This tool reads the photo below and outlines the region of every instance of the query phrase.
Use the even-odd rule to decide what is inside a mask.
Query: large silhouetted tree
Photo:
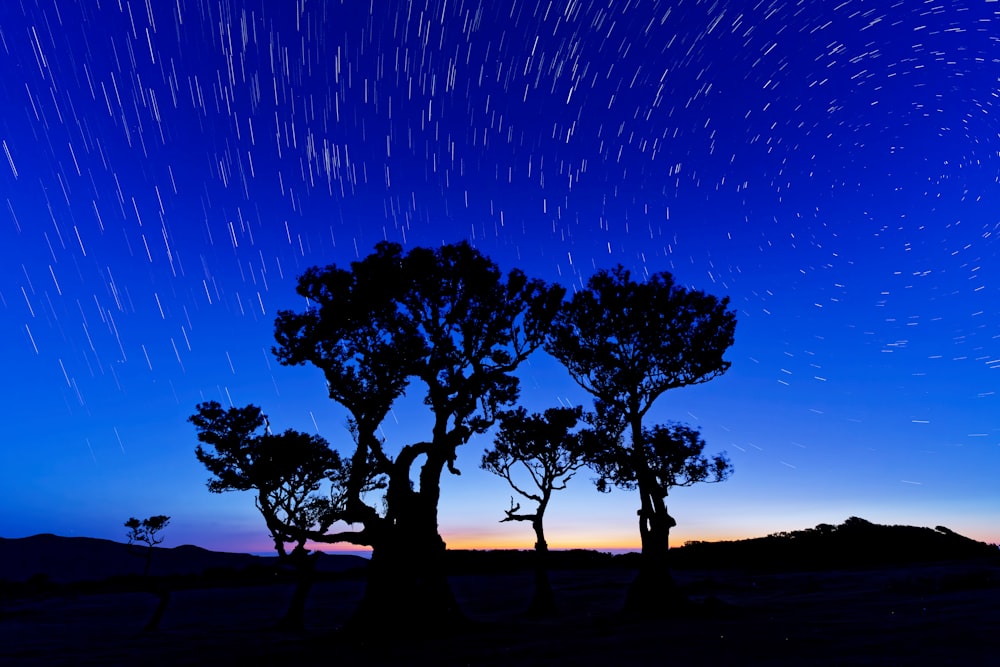
[[[493,448],[484,452],[481,463],[482,468],[505,479],[515,492],[534,503],[534,511],[521,512],[521,506],[511,499],[511,505],[502,521],[530,521],[536,537],[535,548],[535,593],[528,611],[538,614],[551,613],[556,608],[547,565],[548,544],[545,538],[543,519],[553,492],[564,489],[574,473],[587,463],[587,447],[591,440],[589,432],[575,430],[582,415],[582,407],[570,408],[549,408],[542,414],[534,413],[530,415],[522,408],[502,414]]]
[[[460,617],[443,569],[444,543],[438,532],[437,515],[441,476],[445,468],[455,474],[456,449],[492,425],[498,412],[514,402],[518,394],[517,366],[540,345],[564,292],[514,270],[504,276],[495,264],[465,242],[433,249],[416,248],[404,254],[399,244],[383,242],[368,256],[347,269],[334,266],[309,270],[299,280],[297,291],[310,302],[305,313],[282,311],[276,321],[276,357],[285,365],[310,363],[324,371],[330,398],[348,409],[357,446],[351,458],[344,503],[344,521],[362,526],[360,530],[316,537],[370,545],[373,549],[366,592],[355,617],[355,627],[380,630],[432,629]],[[404,444],[393,455],[376,435],[387,412],[415,379],[424,386],[424,402],[432,414],[432,426],[425,438]],[[363,483],[377,473],[389,478],[382,509],[363,494]]]
[[[597,419],[616,458],[628,462],[626,467],[640,496],[639,523],[642,550],[638,575],[629,590],[627,610],[641,612],[661,612],[675,593],[668,565],[669,533],[675,522],[667,512],[664,490],[653,467],[642,421],[658,397],[668,390],[707,381],[725,372],[731,364],[722,357],[733,341],[736,313],[727,310],[728,300],[676,285],[670,273],[655,273],[643,282],[634,281],[629,272],[620,266],[612,270],[601,270],[589,279],[586,288],[574,294],[555,319],[545,348],[564,364],[575,381],[594,396]]]
[[[264,519],[281,561],[291,564],[296,574],[297,584],[282,626],[294,629],[303,628],[306,597],[312,584],[316,553],[311,553],[306,544],[312,534],[325,534],[343,515],[346,466],[339,455],[322,437],[291,430],[276,434],[270,432],[267,417],[254,405],[224,410],[217,401],[198,404],[197,413],[188,419],[196,427],[199,443],[195,455],[213,475],[208,482],[208,489],[215,494],[230,491],[251,491],[255,493],[255,503]],[[364,487],[367,491],[378,487],[378,481],[371,478]]]

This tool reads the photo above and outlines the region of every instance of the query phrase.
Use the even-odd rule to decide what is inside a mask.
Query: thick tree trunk
[[[625,609],[627,613],[645,616],[662,616],[676,612],[683,599],[676,587],[670,570],[669,557],[669,531],[676,523],[662,504],[658,507],[651,503],[652,511],[639,510],[640,532],[642,540],[642,549],[639,561],[639,572],[629,588],[626,599]]]
[[[351,630],[363,633],[387,633],[398,636],[437,634],[454,628],[463,618],[454,599],[444,568],[445,544],[436,531],[428,533],[407,525],[401,517],[400,522],[391,528],[385,543],[374,548],[368,568],[367,584],[364,596],[350,624]]]
[[[536,535],[536,539],[534,559],[534,570],[535,588],[533,598],[529,610],[530,614],[538,616],[550,615],[555,612],[555,600],[548,572],[548,548],[540,518],[532,522]]]
[[[446,575],[444,560],[446,547],[438,532],[437,517],[438,488],[435,476],[422,474],[421,491],[410,490],[408,474],[405,478],[406,490],[401,490],[399,479],[390,481],[390,520],[383,536],[373,547],[365,594],[349,626],[349,631],[382,637],[424,636],[449,632],[461,626],[465,619],[456,602]],[[422,473],[437,462],[429,459]]]
[[[660,616],[675,613],[683,600],[674,583],[669,566],[669,531],[676,523],[667,511],[662,494],[643,454],[641,420],[637,412],[633,412],[631,423],[634,459],[633,466],[637,473],[637,484],[641,500],[638,512],[641,549],[638,575],[630,586],[627,594],[625,608],[626,613],[647,616]]]
[[[319,553],[307,554],[297,554],[293,552],[293,563],[295,570],[296,584],[286,614],[278,624],[278,629],[300,631],[305,628],[305,610],[307,598],[315,579],[315,563]]]

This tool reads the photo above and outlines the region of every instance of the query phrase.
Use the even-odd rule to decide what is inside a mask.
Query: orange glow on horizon
[[[506,536],[496,536],[480,534],[466,534],[446,533],[442,535],[448,549],[463,550],[530,550],[534,548],[534,540],[528,537],[520,540],[512,539]],[[637,538],[635,541],[596,536],[577,535],[572,537],[548,540],[548,548],[554,550],[565,550],[578,549],[615,552],[641,551],[641,546]],[[705,535],[694,536],[678,535],[671,538],[671,547],[678,547],[690,541],[704,541],[708,542],[731,541],[764,536],[754,534],[736,535]],[[350,544],[311,544],[312,548],[320,551],[342,553],[350,552],[370,553],[372,548]]]
[[[534,548],[534,540],[525,540],[515,541],[508,538],[485,539],[481,536],[472,536],[448,535],[444,537],[448,549],[461,550],[529,550]],[[557,550],[580,549],[621,551],[638,550],[638,545],[627,544],[597,540],[554,540],[548,542],[549,549]]]
[[[629,526],[622,526],[620,530],[610,531],[603,534],[576,530],[554,530],[547,537],[549,549],[587,549],[601,551],[639,551],[641,547],[638,531]],[[496,533],[486,530],[460,530],[452,532],[446,530],[441,533],[449,549],[511,549],[526,550],[534,548],[534,533],[529,530],[519,532],[517,536]],[[774,531],[762,530],[747,526],[746,531],[676,530],[671,532],[670,547],[679,547],[690,541],[703,541],[708,542],[731,541],[760,537]]]
[[[529,531],[517,537],[475,531],[445,532],[441,535],[448,548],[458,550],[530,550],[534,548],[533,534]],[[551,537],[548,545],[551,550],[582,549],[617,553],[641,550],[638,535],[634,539],[623,531],[604,536],[581,533],[558,535]],[[691,541],[717,542],[742,540],[763,537],[775,530],[757,530],[749,529],[742,534],[718,532],[688,533],[684,531],[673,531],[670,542],[672,547],[680,547]],[[273,543],[267,540],[248,539],[225,545],[211,545],[212,550],[220,551],[276,555]],[[329,544],[310,543],[308,548],[333,553],[356,553],[364,555],[371,553],[371,548],[347,543]],[[972,539],[991,544],[1000,542],[995,535],[978,534],[974,531],[956,531]]]

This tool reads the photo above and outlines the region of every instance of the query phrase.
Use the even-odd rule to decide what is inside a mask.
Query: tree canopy
[[[500,415],[500,427],[496,435],[493,448],[485,451],[481,463],[482,468],[506,480],[513,490],[524,498],[536,502],[536,511],[531,514],[518,514],[520,506],[507,511],[505,521],[520,520],[539,521],[554,491],[562,490],[578,470],[587,464],[589,438],[585,432],[575,430],[582,416],[582,407],[548,408],[543,414],[535,413],[529,414],[524,407]],[[532,482],[529,486],[520,481],[519,470]]]
[[[343,520],[365,526],[357,540],[374,548],[366,609],[399,607],[401,616],[420,614],[419,601],[426,601],[425,617],[454,606],[439,564],[444,547],[436,526],[441,475],[445,468],[457,475],[456,450],[476,434],[484,433],[518,396],[517,366],[540,346],[565,291],[512,270],[505,276],[493,262],[464,242],[431,249],[417,247],[405,253],[397,243],[380,242],[372,254],[345,269],[334,265],[305,272],[296,289],[310,304],[304,312],[280,311],[275,326],[275,356],[285,365],[312,364],[324,372],[330,397],[348,411],[356,442],[346,477]],[[389,452],[376,433],[392,406],[416,380],[424,387],[423,401],[432,413],[431,431]],[[383,509],[364,496],[365,483],[383,474],[388,479]]]
[[[312,584],[316,553],[311,554],[306,545],[311,538],[327,536],[332,525],[344,520],[348,467],[324,438],[289,429],[277,434],[271,432],[268,419],[256,405],[224,409],[217,401],[198,404],[196,413],[188,419],[196,427],[199,444],[196,449],[196,457],[213,474],[207,484],[210,492],[254,491],[256,505],[266,523],[281,562],[289,562],[296,572],[298,582],[281,627],[297,629],[304,627],[306,597]],[[362,483],[363,490],[370,491],[381,487],[380,481],[373,477]],[[343,535],[345,542],[356,534],[349,531]]]
[[[598,409],[606,421],[623,429],[628,419],[643,416],[659,396],[669,389],[706,382],[724,373],[731,365],[723,356],[734,340],[735,312],[727,310],[729,300],[677,285],[668,272],[653,273],[643,282],[636,282],[629,271],[620,266],[610,270],[600,270],[589,279],[585,289],[577,292],[555,318],[545,348],[562,363],[576,382],[595,397]]]
[[[724,453],[708,457],[702,454],[706,444],[697,429],[678,423],[670,423],[644,427],[640,446],[641,454],[637,457],[629,448],[620,446],[598,450],[591,460],[599,475],[597,486],[599,491],[607,491],[612,486],[630,490],[638,489],[640,476],[645,471],[634,464],[640,459],[646,462],[646,467],[662,497],[666,497],[672,488],[692,486],[697,483],[726,481],[733,468]]]
[[[124,525],[129,530],[126,536],[130,545],[139,542],[144,543],[150,547],[152,547],[163,542],[164,538],[159,533],[169,525],[170,517],[165,515],[156,515],[140,520],[134,517],[129,518]]]
[[[342,519],[344,502],[343,492],[346,467],[338,452],[322,437],[291,430],[276,434],[270,432],[268,420],[259,407],[253,405],[223,409],[218,402],[211,401],[198,404],[196,413],[188,419],[196,427],[199,444],[196,449],[196,457],[213,475],[206,484],[212,493],[232,491],[254,491],[256,505],[264,519],[279,555],[288,556],[288,543],[302,548],[312,536],[326,533],[330,526]],[[377,482],[369,480],[368,488],[377,486]]]

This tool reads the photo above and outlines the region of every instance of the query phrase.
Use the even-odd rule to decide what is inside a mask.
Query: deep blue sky
[[[681,490],[670,498],[676,540],[751,536],[861,516],[873,521],[949,527],[980,539],[1000,542],[1000,423],[996,391],[1000,360],[998,229],[1000,15],[994,2],[877,2],[485,1],[363,2],[28,0],[0,7],[0,193],[0,341],[7,352],[6,431],[0,451],[0,536],[50,532],[121,539],[127,516],[172,515],[167,545],[190,542],[217,549],[267,550],[267,535],[249,496],[208,494],[188,418],[200,400],[262,405],[276,427],[318,431],[335,444],[348,443],[343,412],[329,401],[318,370],[280,367],[269,353],[276,310],[305,307],[294,293],[295,278],[308,266],[348,263],[385,238],[410,246],[469,240],[498,263],[573,288],[598,269],[621,263],[639,275],[667,269],[686,285],[731,298],[739,319],[730,372],[706,385],[671,391],[650,412],[652,420],[683,420],[701,428],[711,451],[727,450],[736,472],[727,483]],[[476,467],[487,437],[460,450],[461,477],[445,481],[440,528],[451,545],[531,546],[530,529],[499,522],[510,492]],[[584,474],[552,502],[548,534],[554,546],[635,546],[635,499],[626,492],[598,495]],[[521,371],[528,409],[588,401],[560,367],[541,354]],[[422,438],[427,416],[418,402],[400,404],[384,430],[389,444]]]

